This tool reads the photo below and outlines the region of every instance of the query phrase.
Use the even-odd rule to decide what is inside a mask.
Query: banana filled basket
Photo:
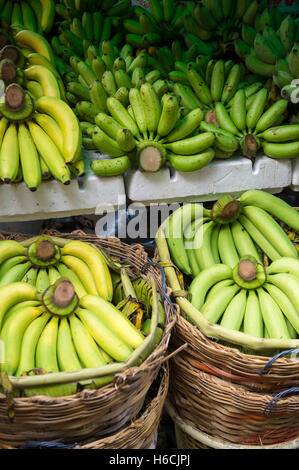
[[[18,234],[2,234],[0,243],[1,341],[0,447],[19,447],[29,442],[42,442],[79,443],[91,439],[101,439],[115,433],[136,417],[142,408],[148,391],[156,377],[161,365],[165,360],[171,331],[176,319],[160,279],[160,270],[152,263],[141,245],[128,246],[116,238],[101,238],[78,231],[70,234],[47,232],[35,237]]]
[[[182,352],[171,359],[171,381],[169,399],[180,417],[194,428],[230,442],[247,444],[265,443],[272,444],[298,437],[299,330],[299,261],[296,243],[299,226],[299,215],[297,210],[278,197],[260,190],[250,190],[237,197],[225,196],[216,202],[210,211],[198,204],[185,204],[171,214],[160,227],[156,238],[159,261],[164,267],[167,280],[180,311],[171,339],[170,349],[186,345]]]

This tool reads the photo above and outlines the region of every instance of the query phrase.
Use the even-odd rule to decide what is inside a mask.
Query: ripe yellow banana
[[[44,308],[43,306],[39,307],[29,307],[15,311],[4,324],[0,334],[0,338],[4,345],[4,352],[5,356],[4,361],[4,367],[8,375],[14,375],[18,366],[21,348],[22,340],[25,331],[31,322],[41,314]]]
[[[39,156],[34,142],[30,133],[28,129],[24,123],[20,123],[18,129],[18,141],[20,152],[20,158],[22,167],[23,177],[26,184],[30,191],[34,191],[38,188],[41,183],[42,176]]]
[[[78,241],[69,241],[61,250],[62,255],[71,255],[77,257],[86,263],[89,267],[92,273],[96,287],[97,287],[98,295],[102,296],[105,300],[112,300],[113,292],[113,286],[111,277],[109,269],[105,260],[99,250],[91,245],[84,242]]]
[[[9,183],[15,179],[18,173],[19,165],[19,149],[17,128],[15,124],[11,123],[7,129],[4,135],[2,142],[0,153],[0,179],[4,181],[5,183]]]
[[[87,295],[81,299],[80,304],[83,308],[91,311],[97,314],[102,321],[126,343],[135,349],[143,342],[144,338],[143,334],[130,322],[131,321],[111,303],[98,296]]]
[[[75,256],[70,255],[62,256],[61,261],[77,275],[83,285],[85,289],[86,293],[93,295],[98,295],[96,285],[92,273],[89,268],[87,264],[81,259]]]
[[[82,142],[82,133],[77,116],[74,113],[70,107],[63,101],[54,97],[41,97],[36,102],[36,107],[39,112],[50,115],[57,123],[61,130],[63,137],[63,155],[66,162],[70,163],[78,159],[81,155],[82,149],[81,150]]]

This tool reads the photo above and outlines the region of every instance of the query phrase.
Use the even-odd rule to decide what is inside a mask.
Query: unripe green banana
[[[284,113],[288,105],[288,101],[286,100],[281,99],[272,104],[262,115],[257,122],[255,127],[255,131],[256,133],[265,131],[268,128],[274,125],[279,117],[281,115]]]
[[[175,142],[168,143],[164,144],[167,150],[169,150],[174,153],[181,155],[192,155],[200,152],[206,149],[212,145],[215,139],[215,135],[210,132],[205,132],[192,137],[191,137]]]
[[[136,142],[132,133],[127,129],[123,128],[117,131],[117,142],[120,148],[126,153],[132,151],[136,146]]]
[[[184,118],[178,121],[174,129],[165,137],[164,142],[175,142],[183,139],[187,137],[193,133],[199,126],[203,118],[203,112],[200,108],[196,108],[188,113]]]
[[[177,170],[183,172],[189,172],[198,171],[212,161],[215,155],[213,148],[208,148],[208,149],[198,154],[190,155],[180,155],[169,153],[167,154],[167,158],[173,167]]]
[[[256,127],[257,123],[262,115],[264,110],[268,95],[268,93],[267,89],[263,88],[256,94],[254,99],[247,112],[246,119],[246,123],[249,133]]]
[[[113,157],[118,157],[124,154],[124,152],[119,146],[116,140],[113,139],[108,135],[99,128],[101,127],[96,126],[92,133],[92,139],[97,148],[102,152]]]
[[[125,128],[129,129],[135,137],[139,138],[139,130],[136,123],[132,118],[125,107],[116,99],[113,97],[109,97],[107,100],[107,106],[110,113],[115,120]]]
[[[164,101],[161,114],[157,129],[157,133],[159,137],[163,137],[169,134],[173,129],[177,121],[177,117],[179,109],[179,105],[178,101],[175,97],[171,96]]]
[[[277,143],[263,142],[262,145],[265,154],[272,158],[295,158],[299,156],[299,142],[283,143]]]

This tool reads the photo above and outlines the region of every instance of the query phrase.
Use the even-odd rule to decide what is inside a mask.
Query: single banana
[[[36,107],[39,112],[50,115],[57,123],[61,130],[63,137],[63,155],[66,163],[70,163],[76,160],[81,155],[82,133],[80,128],[78,119],[70,107],[63,101],[53,97],[41,97],[36,102]]]
[[[4,181],[5,183],[9,183],[15,179],[18,173],[19,163],[19,153],[18,134],[16,125],[12,122],[7,129],[4,135],[0,151],[0,179]]]
[[[263,209],[279,219],[290,227],[299,232],[299,214],[297,210],[282,199],[276,196],[265,191],[255,190],[248,190],[243,193],[239,198],[240,202],[245,206],[250,205],[254,205]]]
[[[215,109],[216,119],[220,127],[225,130],[235,135],[239,135],[239,131],[238,129],[232,120],[227,110],[223,104],[223,103],[219,102],[215,104]]]
[[[240,223],[240,222],[236,220],[231,225],[231,229],[233,238],[239,257],[249,255],[253,256],[257,260],[261,262],[261,257],[250,235],[244,228]]]
[[[134,87],[130,89],[129,94],[129,98],[130,104],[132,108],[135,120],[138,126],[140,133],[143,135],[144,139],[148,139],[147,130],[147,121],[145,112],[144,103],[139,89],[135,87]]]
[[[273,284],[266,282],[263,287],[270,295],[275,302],[277,303],[285,317],[291,324],[299,335],[299,318],[298,313],[296,309],[290,299],[280,288]]]
[[[272,261],[280,258],[281,256],[279,252],[273,247],[271,243],[264,235],[261,231],[257,229],[254,222],[251,221],[245,214],[241,214],[238,220],[246,230],[256,244]]]
[[[238,264],[240,257],[238,254],[232,235],[230,224],[222,224],[220,230],[218,237],[218,247],[220,258],[222,263],[233,268]]]
[[[81,370],[82,368],[81,364],[78,357],[73,341],[70,327],[69,323],[68,318],[61,318],[59,322],[57,340],[57,357],[60,371],[72,371]]]
[[[211,221],[203,225],[202,230],[197,231],[194,237],[195,253],[200,269],[203,270],[215,264],[215,260],[213,255],[211,243],[211,238],[212,232],[215,226],[215,222]]]
[[[125,128],[127,128],[131,131],[134,136],[138,138],[139,136],[139,131],[138,127],[136,123],[132,118],[125,107],[116,99],[113,97],[109,97],[107,100],[107,106],[110,113],[115,120]]]
[[[161,104],[159,100],[158,96],[153,87],[150,83],[143,83],[140,88],[140,92],[144,107],[147,129],[148,130],[150,139],[152,139],[157,130],[161,114]]]
[[[251,288],[248,292],[246,307],[244,317],[244,333],[255,337],[262,338],[264,337],[264,323],[259,300],[255,290]]]
[[[215,137],[213,133],[209,132],[203,132],[203,133],[175,142],[168,143],[164,144],[167,150],[180,155],[192,155],[201,152],[209,147],[214,143]]]
[[[48,322],[44,328],[39,338],[36,349],[36,367],[41,369],[47,373],[54,372],[52,373],[59,372],[59,367],[57,357],[57,342],[58,332],[59,316],[53,316]],[[70,395],[76,392],[76,386],[73,384],[67,384],[65,385],[53,385],[45,387],[39,390],[39,394],[47,395],[52,397]]]
[[[214,286],[218,282],[228,279],[232,279],[232,268],[226,265],[222,264],[215,264],[202,271],[195,277],[190,285],[189,290],[192,296],[191,302],[193,306],[199,310],[201,310],[205,300],[206,295],[210,288]]]
[[[98,294],[102,296],[105,299],[109,301],[112,299],[113,293],[113,288],[112,281],[109,269],[105,260],[103,256],[97,248],[89,244],[79,241],[69,241],[61,250],[62,256],[69,255],[77,257],[86,263],[91,271],[97,288]]]
[[[20,357],[17,370],[15,374],[17,376],[21,376],[24,372],[28,372],[35,368],[35,356],[36,346],[39,338],[46,324],[52,315],[45,312],[33,320],[25,330],[22,340],[21,346]]]
[[[213,148],[208,148],[200,153],[191,155],[179,155],[167,152],[167,160],[171,163],[172,167],[181,172],[192,172],[197,171],[207,165],[212,161],[215,156],[215,152]]]
[[[263,88],[256,94],[254,99],[247,112],[246,119],[246,124],[249,132],[253,132],[252,131],[256,126],[258,122],[264,111],[264,110],[268,95],[268,92],[266,88]]]
[[[27,262],[18,264],[10,268],[1,278],[0,283],[0,287],[16,282],[21,282],[24,276],[32,266],[32,262],[28,261]]]
[[[269,293],[265,292],[263,288],[259,288],[257,291],[261,309],[262,314],[265,326],[269,334],[270,338],[283,339],[290,339],[290,337],[286,322],[280,308],[273,298],[271,297]]]
[[[161,114],[158,125],[157,130],[158,139],[161,137],[167,136],[173,129],[177,121],[177,116],[179,109],[179,102],[175,97],[171,96],[165,100],[163,105]]]
[[[255,133],[263,132],[264,131],[275,124],[276,123],[278,118],[285,112],[288,105],[288,101],[283,99],[281,99],[272,104],[262,115],[257,122],[255,128]]]
[[[247,289],[241,289],[232,299],[229,303],[224,312],[221,319],[220,324],[222,327],[238,331],[240,330],[243,320],[245,312],[247,301]]]
[[[299,156],[299,143],[297,140],[296,142],[284,143],[277,143],[263,142],[262,145],[265,154],[272,158],[284,158],[288,159],[291,158],[295,158]]]
[[[293,244],[284,231],[280,226],[273,218],[270,214],[263,209],[253,206],[245,206],[242,211],[244,214],[269,241],[276,250],[283,256],[298,258],[298,254],[296,249]]]
[[[89,310],[93,312],[116,334],[128,345],[135,349],[143,342],[144,338],[142,334],[130,321],[127,317],[109,302],[99,296],[87,295],[80,300],[80,304],[82,308]]]
[[[224,85],[222,94],[221,98],[221,102],[224,104],[228,103],[234,95],[236,91],[240,81],[241,73],[241,68],[239,64],[235,64],[231,69]]]
[[[0,334],[1,341],[4,343],[5,359],[4,367],[8,375],[14,375],[17,369],[19,361],[22,341],[23,336],[26,329],[34,319],[40,315],[44,309],[43,305],[42,307],[29,307],[15,311],[4,324]]]
[[[199,126],[202,120],[204,115],[202,109],[196,108],[188,113],[183,119],[179,120],[172,131],[165,137],[163,141],[169,143],[179,141],[187,137],[193,133]]]
[[[28,129],[24,123],[20,123],[18,129],[18,142],[20,153],[20,159],[22,167],[23,177],[26,184],[30,191],[34,191],[40,186],[42,177],[41,172],[40,161],[38,153],[34,142],[30,133]]]
[[[48,288],[50,284],[49,281],[48,273],[46,269],[39,269],[39,270],[37,274],[36,282],[35,286],[37,290],[37,292],[42,293]]]
[[[65,184],[69,184],[71,177],[69,169],[66,164],[64,157],[55,144],[45,131],[38,125],[32,121],[29,121],[28,124],[29,130],[34,142],[37,149],[40,154],[48,167],[52,175],[58,180]]]
[[[232,119],[234,124],[241,132],[245,132],[246,130],[246,94],[244,89],[239,89],[235,94],[231,102],[230,115]]]
[[[103,320],[99,317],[97,313],[82,308],[78,308],[76,313],[98,345],[110,356],[116,361],[122,362],[126,361],[133,351],[133,348],[126,343],[115,333],[111,330]]]
[[[229,304],[241,288],[235,284],[231,286],[223,287],[217,292],[217,296],[210,298],[208,302],[205,302],[201,309],[201,312],[207,320],[211,323],[217,323],[226,309]]]
[[[43,96],[51,96],[60,99],[61,97],[60,89],[58,85],[58,82],[56,77],[51,70],[46,67],[42,65],[32,65],[25,69],[24,72],[26,79],[36,81],[40,84],[43,90]]]

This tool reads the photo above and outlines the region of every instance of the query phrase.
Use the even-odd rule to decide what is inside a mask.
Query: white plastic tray
[[[90,151],[84,152],[87,159],[87,171],[86,175],[82,180],[82,185],[81,187],[76,179],[72,180],[70,185],[66,186],[56,180],[44,181],[37,190],[36,192],[30,192],[24,183],[8,185],[4,184],[0,184],[0,222],[13,222],[57,218],[96,213],[96,208],[100,205],[118,206],[119,196],[125,198],[125,191],[124,180],[122,176],[108,178],[96,177],[89,168],[88,160],[96,158],[101,158],[101,155]]]
[[[125,177],[126,194],[129,200],[141,202],[147,204],[154,202],[188,201],[201,202],[215,200],[225,194],[233,194],[238,195],[249,189],[262,189],[272,193],[279,193],[286,187],[290,186],[292,179],[292,164],[290,159],[284,160],[272,159],[263,155],[257,157],[254,162],[240,155],[228,160],[215,160],[199,171],[188,173],[179,172],[171,168],[166,167],[156,173],[145,173],[138,171],[128,171]]]
[[[295,159],[293,159],[292,164],[292,174],[291,189],[296,192],[299,192],[299,157]]]

